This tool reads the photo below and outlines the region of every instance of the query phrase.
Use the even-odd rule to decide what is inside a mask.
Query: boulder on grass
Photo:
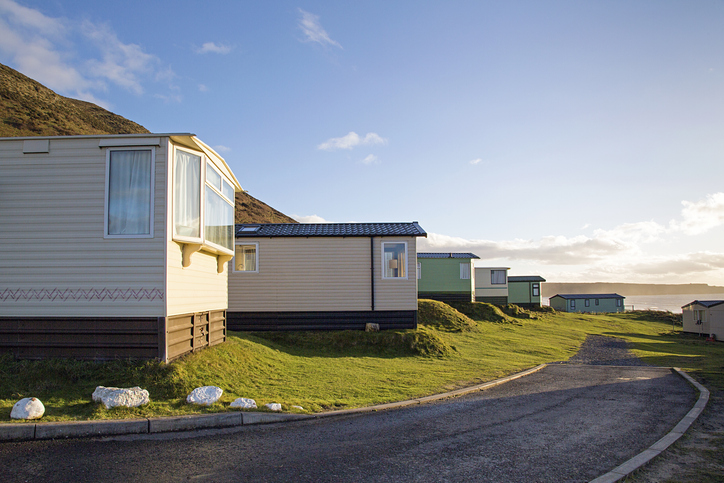
[[[148,391],[139,387],[127,388],[108,387],[98,386],[92,394],[92,398],[94,402],[102,402],[108,410],[114,407],[138,407],[149,403],[150,399]]]
[[[40,419],[44,414],[45,409],[44,406],[40,400],[34,397],[23,398],[14,405],[11,411],[11,419]]]
[[[221,388],[213,386],[205,386],[194,389],[187,397],[187,403],[208,406],[215,404],[221,397],[224,391]]]
[[[281,411],[282,409],[281,404],[277,403],[269,403],[265,405],[265,406],[272,411]]]
[[[231,403],[230,407],[234,408],[247,409],[256,409],[257,407],[255,400],[249,398],[245,398],[241,397],[243,398],[238,398]]]

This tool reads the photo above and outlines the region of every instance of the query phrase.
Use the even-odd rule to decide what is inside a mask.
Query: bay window
[[[209,159],[202,155],[176,148],[174,158],[173,191],[174,223],[174,239],[193,247],[189,252],[204,248],[213,252],[232,255],[234,247],[234,187],[212,164]]]

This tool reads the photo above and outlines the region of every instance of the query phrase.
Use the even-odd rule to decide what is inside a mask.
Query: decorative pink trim
[[[114,301],[119,300],[127,301],[130,300],[154,300],[156,299],[163,300],[164,296],[163,291],[157,288],[151,289],[134,289],[130,288],[124,289],[117,288],[111,289],[106,288],[98,289],[59,289],[18,289],[16,290],[6,289],[0,293],[0,301],[30,301],[35,300],[39,301],[48,300],[53,301],[58,300],[62,301],[71,300],[103,301],[108,300]]]

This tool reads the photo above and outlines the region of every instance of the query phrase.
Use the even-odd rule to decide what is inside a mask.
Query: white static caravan
[[[708,337],[712,336],[717,340],[724,340],[724,300],[696,300],[682,307],[682,319],[684,332],[699,334]]]
[[[506,305],[508,302],[508,267],[475,267],[475,301],[480,302],[484,302],[499,305]]]
[[[416,222],[403,223],[243,224],[236,227],[236,253],[229,276],[229,290],[228,329],[235,330],[364,329],[367,323],[378,323],[381,329],[415,328],[417,323],[416,238],[427,235]]]
[[[21,358],[71,357],[102,360],[121,357],[169,359],[226,340],[227,278],[226,264],[233,256],[234,193],[242,188],[225,161],[193,134],[135,134],[15,138],[0,138],[0,349]]]

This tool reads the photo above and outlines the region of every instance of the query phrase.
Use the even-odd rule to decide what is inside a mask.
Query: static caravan
[[[475,300],[479,302],[484,302],[499,305],[507,305],[509,292],[508,281],[508,267],[477,267],[475,270]]]
[[[417,222],[399,223],[247,224],[237,225],[235,254],[229,277],[229,294],[228,327],[232,330],[265,330],[364,329],[367,323],[376,323],[383,329],[416,328],[417,321],[416,239],[427,235]]]
[[[718,340],[724,340],[724,300],[696,300],[682,307],[683,327],[683,332],[694,333],[709,337],[713,336]]]
[[[536,275],[534,276],[508,276],[508,303],[517,305],[524,308],[535,308],[541,306],[541,283],[547,281],[542,277]]]
[[[615,294],[557,294],[551,297],[549,302],[551,307],[559,311],[585,313],[611,313],[624,312],[624,301],[625,297]]]
[[[475,278],[474,259],[480,259],[477,255],[470,253],[417,253],[418,275],[418,299],[431,299],[446,302],[470,302],[475,300]]]
[[[226,339],[227,263],[233,256],[234,193],[242,188],[225,161],[193,134],[136,134],[14,138],[0,138],[0,350],[13,353],[18,358],[69,357],[100,360],[116,358],[154,358],[167,361],[188,352],[222,342]]]

